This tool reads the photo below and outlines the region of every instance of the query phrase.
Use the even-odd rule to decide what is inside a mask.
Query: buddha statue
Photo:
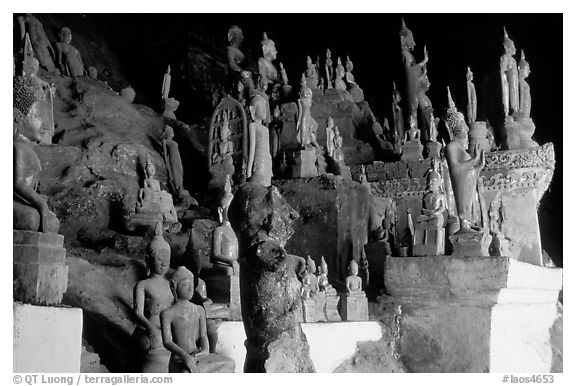
[[[472,208],[473,202],[476,192],[476,185],[479,175],[485,164],[484,155],[484,151],[477,146],[474,152],[474,157],[470,156],[467,151],[468,145],[468,130],[463,114],[458,111],[448,89],[449,106],[446,119],[446,125],[451,135],[452,140],[446,147],[446,155],[450,177],[454,195],[460,226],[460,230],[456,233],[473,233],[472,226]]]
[[[428,61],[428,55],[425,47],[424,50],[424,58],[421,62],[417,62],[412,54],[416,44],[412,32],[407,28],[403,18],[402,21],[402,27],[399,34],[400,38],[402,55],[406,74],[407,95],[409,111],[410,115],[416,115],[418,107],[418,99],[417,95],[418,83],[422,75],[425,70],[425,66]]]
[[[231,176],[226,174],[224,183],[223,192],[221,196],[219,204],[219,208],[222,208],[222,215],[224,220],[228,220],[228,210],[231,203],[234,197],[233,193],[232,195]]]
[[[415,116],[411,115],[409,118],[409,130],[405,132],[405,137],[404,141],[407,142],[415,141],[419,141],[420,137],[420,130],[418,129],[416,120]]]
[[[530,87],[526,80],[530,73],[530,67],[528,63],[525,58],[524,52],[525,51],[521,50],[521,57],[518,68],[519,74],[519,111],[518,116],[522,118],[530,118],[531,108],[531,100]]]
[[[163,99],[161,103],[162,107],[162,116],[169,119],[176,120],[178,119],[175,115],[175,111],[178,109],[180,102],[176,99],[172,97],[168,97],[168,98]],[[132,100],[133,102],[133,97]]]
[[[428,224],[436,226],[442,226],[444,221],[443,214],[447,207],[446,196],[441,190],[443,183],[443,179],[439,171],[439,166],[437,160],[433,159],[432,163],[434,167],[428,172],[427,179],[427,187],[422,200],[422,209],[421,213],[416,220],[416,224]]]
[[[95,80],[98,80],[98,70],[93,66],[89,66],[88,69],[87,74],[88,72],[88,77]]]
[[[157,213],[161,213],[165,225],[169,226],[178,223],[178,219],[176,211],[173,204],[172,196],[167,192],[161,190],[160,183],[155,177],[156,170],[153,164],[147,156],[145,169],[146,177],[143,182],[143,186],[139,192],[136,213],[152,214]]]
[[[47,197],[37,192],[37,187],[39,180],[41,169],[40,161],[34,149],[50,129],[43,118],[46,112],[46,96],[41,87],[33,77],[27,76],[16,76],[13,80],[13,124],[14,130],[13,153],[13,229],[18,230],[24,230],[48,233],[58,233],[60,223],[57,217],[50,209],[47,202]]]
[[[333,88],[333,84],[334,72],[333,63],[331,57],[331,52],[328,48],[326,52],[325,69],[326,88],[331,89]]]
[[[303,283],[306,282],[309,288],[309,292],[311,296],[314,296],[320,291],[318,278],[316,276],[317,267],[313,259],[308,254],[306,261],[306,269],[302,281]]]
[[[345,282],[347,296],[365,296],[365,294],[362,290],[362,278],[358,276],[359,267],[357,261],[351,260],[348,266],[349,277],[348,275]]]
[[[401,95],[394,82],[393,82],[392,105],[393,127],[398,139],[404,139],[404,121],[403,112],[402,108],[400,104],[401,100]]]
[[[476,121],[477,113],[477,98],[475,86],[473,82],[473,74],[469,66],[466,73],[467,88],[467,98],[468,102],[467,109],[467,121],[468,125],[472,125]]]
[[[300,97],[298,100],[298,117],[296,129],[297,139],[302,149],[308,148],[312,146],[318,148],[317,144],[314,144],[313,142],[318,125],[314,118],[311,116],[312,96],[312,90],[306,85],[306,81],[303,74],[302,81],[302,88],[300,92]]]
[[[170,126],[166,125],[164,130],[163,147],[164,159],[166,164],[172,190],[178,202],[187,207],[191,205],[197,205],[197,202],[183,186],[183,167],[178,144],[174,139],[174,129]]]
[[[214,230],[212,248],[212,259],[214,262],[224,264],[232,267],[234,275],[239,274],[238,257],[238,241],[228,219],[223,217],[223,208],[219,206],[218,211],[220,225]]]
[[[335,134],[335,130],[334,122],[333,118],[329,116],[327,119],[326,124],[326,151],[328,155],[332,158],[334,157],[335,143],[334,144]]]
[[[161,92],[162,98],[162,100],[166,99],[170,96],[169,95],[171,84],[171,68],[169,64],[166,71],[166,73],[164,74]]]
[[[39,62],[39,65],[47,71],[53,73],[56,69],[53,60],[56,56],[51,44],[46,35],[42,24],[36,17],[29,13],[27,13],[18,17],[18,20],[22,42],[25,38],[25,34],[29,35],[35,56]]]
[[[72,35],[71,31],[68,27],[64,27],[60,30],[59,37],[60,41],[56,43],[56,60],[58,67],[63,75],[71,77],[76,77],[85,75],[85,70],[81,55],[77,49],[70,44],[72,40]]]
[[[226,49],[227,63],[227,70],[230,87],[232,88],[240,81],[241,73],[244,69],[245,61],[245,54],[240,50],[244,39],[242,30],[238,26],[234,25],[229,28],[227,36],[229,44]]]
[[[194,294],[194,275],[182,265],[174,273],[170,281],[170,287],[177,300],[160,314],[162,338],[165,348],[171,352],[168,369],[170,373],[234,372],[235,363],[232,359],[216,354],[210,354],[206,322],[206,313],[203,307],[190,302]]]
[[[504,36],[503,45],[504,51],[500,61],[500,71],[502,87],[502,100],[505,116],[514,115],[519,109],[518,70],[516,61],[513,56],[516,54],[516,50],[514,42],[509,38],[506,30],[504,27]]]
[[[274,41],[268,38],[266,33],[263,34],[262,47],[263,57],[259,58],[258,65],[260,76],[260,88],[265,92],[267,92],[270,86],[275,83],[279,83],[279,79],[277,70],[273,62],[277,56],[277,52]]]
[[[146,263],[149,273],[147,278],[138,282],[134,288],[133,308],[139,325],[133,333],[133,337],[138,340],[145,355],[142,372],[168,372],[168,359],[163,346],[160,318],[161,312],[170,307],[174,301],[174,297],[170,288],[170,284],[166,276],[170,266],[170,246],[164,239],[162,235],[162,224],[157,222],[155,228],[155,234],[148,246],[146,258]]]
[[[271,186],[272,168],[272,160],[270,151],[269,134],[268,129],[261,123],[267,117],[267,100],[262,96],[256,93],[251,101],[249,110],[252,120],[248,127],[248,135],[249,133],[248,146],[247,177],[251,181],[267,186]]]
[[[336,291],[328,281],[328,266],[323,256],[322,255],[318,276],[318,285],[319,291],[327,294],[328,295],[336,295]]]
[[[305,78],[307,87],[313,90],[318,88],[318,79],[316,66],[314,65],[310,56],[307,56],[306,65],[306,74]]]
[[[335,83],[334,87],[339,90],[345,91],[347,89],[346,87],[346,83],[344,82],[345,70],[343,65],[342,64],[340,57],[338,57],[337,60],[337,65],[335,71],[335,78],[334,83]]]
[[[345,76],[346,82],[349,86],[356,84],[355,81],[354,75],[352,74],[353,68],[353,63],[347,55],[346,62],[346,66],[345,64],[346,71]]]

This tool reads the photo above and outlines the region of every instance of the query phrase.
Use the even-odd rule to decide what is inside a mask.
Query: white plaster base
[[[13,372],[18,373],[57,373],[80,372],[82,344],[82,309],[72,308],[37,306],[13,302],[14,317],[13,322]]]
[[[356,352],[358,342],[367,341],[379,341],[382,337],[382,331],[379,322],[369,321],[365,322],[343,322],[321,323],[302,323],[302,328],[310,346],[310,355],[316,371],[320,373],[327,373],[332,372],[345,361],[353,356]],[[244,345],[245,337],[243,322],[225,322],[220,323],[218,330],[218,343],[216,347],[216,353],[231,357],[236,363],[236,372],[243,372],[244,363],[246,352]]]

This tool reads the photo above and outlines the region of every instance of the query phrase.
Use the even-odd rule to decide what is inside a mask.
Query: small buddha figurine
[[[427,188],[422,200],[422,208],[421,215],[417,216],[416,223],[418,224],[422,223],[437,226],[442,226],[444,221],[443,214],[447,207],[446,198],[445,194],[441,190],[443,183],[442,177],[439,171],[439,167],[436,159],[433,159],[432,163],[433,167],[428,173],[427,180]]]
[[[469,66],[467,69],[466,82],[467,80],[467,96],[468,100],[467,111],[467,121],[470,126],[476,121],[477,113],[477,98],[475,86],[473,82],[473,74]]]
[[[420,131],[417,126],[416,118],[412,115],[410,115],[409,120],[409,129],[405,134],[405,142],[413,141],[415,140],[419,140],[420,136]]]
[[[331,52],[328,48],[326,52],[325,68],[326,88],[329,89],[333,88],[332,79],[333,81],[334,76],[334,72],[333,63],[331,57]]]
[[[232,359],[216,354],[210,354],[206,322],[206,313],[203,307],[190,302],[194,294],[194,275],[182,265],[175,272],[170,281],[170,288],[174,293],[176,300],[174,304],[162,311],[160,316],[162,337],[165,348],[171,352],[168,369],[170,373],[226,372],[233,372],[235,365]]]
[[[304,299],[305,300],[310,298],[311,296],[310,279],[306,274],[302,280],[301,295],[302,299]]]
[[[285,69],[282,62],[279,63],[282,82],[284,86],[289,85],[289,82],[286,70]]]
[[[274,41],[268,38],[266,33],[263,34],[262,47],[263,57],[259,58],[258,64],[260,76],[260,88],[266,93],[271,85],[279,82],[278,73],[274,64],[273,63],[277,56],[277,52]]]
[[[178,108],[180,103],[179,101],[172,97],[168,97],[168,98],[162,100],[163,117],[171,119],[176,120],[175,112]]]
[[[531,100],[530,87],[526,80],[530,73],[530,67],[528,63],[525,58],[524,52],[525,51],[521,50],[521,57],[518,68],[519,74],[519,95],[520,101],[519,116],[523,118],[529,118],[531,111]]]
[[[29,76],[15,76],[13,80],[13,125],[14,129],[13,158],[13,229],[49,233],[58,233],[60,223],[57,217],[49,208],[47,201],[47,197],[36,192],[41,170],[41,163],[34,149],[50,129],[43,118],[46,106],[46,96],[35,79]]]
[[[144,351],[153,358],[155,353],[163,350],[160,317],[161,312],[170,307],[174,301],[174,297],[170,288],[170,284],[166,276],[170,266],[170,246],[162,237],[162,223],[156,222],[155,235],[148,246],[146,257],[146,264],[150,273],[147,278],[138,282],[134,288],[133,307],[139,327],[134,331],[133,335],[140,343]],[[151,359],[145,360],[143,372],[166,372],[167,369],[159,369]]]
[[[95,67],[91,66],[89,66],[88,69],[88,77],[92,79],[97,80],[98,78],[98,71]]]
[[[257,94],[251,99],[250,112],[253,122],[250,123],[248,129],[249,138],[248,143],[249,150],[247,168],[247,178],[254,182],[267,186],[271,186],[272,168],[272,160],[270,151],[269,134],[268,129],[261,123],[267,117],[267,100],[262,96]]]
[[[345,75],[346,83],[348,83],[348,85],[352,85],[356,84],[355,81],[355,79],[352,73],[353,69],[353,63],[347,55],[346,62],[346,71]]]
[[[77,49],[70,44],[72,40],[72,35],[71,30],[67,27],[63,27],[60,31],[59,37],[60,41],[56,43],[56,60],[58,67],[63,75],[71,77],[76,77],[85,75],[85,70],[81,55]]]
[[[361,252],[359,268],[359,275],[362,280],[362,282],[364,286],[368,286],[370,281],[369,268],[369,264],[364,248],[362,248]]]
[[[242,30],[238,26],[234,25],[229,28],[227,36],[229,44],[226,49],[228,77],[231,87],[239,82],[241,76],[241,72],[244,70],[245,54],[240,50],[244,39]]]
[[[170,126],[166,125],[164,131],[163,145],[164,157],[173,189],[174,193],[178,198],[191,195],[183,188],[183,167],[178,144],[174,139],[174,129]]]
[[[316,66],[314,65],[310,56],[307,56],[306,66],[306,84],[309,88],[313,90],[318,88],[318,80]]]
[[[334,144],[335,132],[334,121],[332,117],[328,116],[326,123],[326,150],[328,155],[332,158],[334,157],[335,143]]]
[[[407,90],[408,104],[410,115],[416,114],[418,106],[418,100],[417,96],[418,82],[424,70],[425,65],[428,61],[428,55],[425,47],[424,50],[424,58],[421,62],[417,62],[412,54],[412,52],[416,46],[412,32],[412,31],[407,28],[403,18],[402,21],[402,26],[399,34],[400,38],[402,55],[405,68],[407,85]]]
[[[401,105],[400,106],[401,100],[401,93],[397,90],[395,82],[393,82],[392,105],[393,127],[398,139],[403,139],[405,135],[404,132],[404,122],[403,111]]]
[[[304,282],[306,281],[309,288],[309,291],[312,296],[314,296],[320,291],[318,278],[316,277],[316,273],[317,269],[314,260],[308,254],[306,261],[306,269],[302,281]]]
[[[212,259],[216,262],[231,266],[233,270],[233,275],[239,274],[238,255],[238,241],[228,219],[223,217],[223,208],[219,206],[218,211],[220,225],[214,230],[213,237]]]
[[[362,290],[362,278],[358,276],[359,267],[357,261],[351,260],[348,267],[349,272],[349,276],[347,276],[345,283],[347,296],[365,296],[365,294]]]
[[[297,135],[297,139],[300,144],[301,148],[306,148],[311,146],[315,146],[312,142],[318,127],[317,123],[311,114],[312,98],[312,91],[306,84],[306,80],[303,74],[302,81],[302,88],[300,92],[300,97],[298,100],[298,117],[296,129]]]
[[[322,255],[318,277],[318,283],[319,291],[327,294],[328,295],[336,295],[336,291],[329,282],[327,277],[328,273],[328,267],[326,261]]]
[[[161,190],[160,183],[155,177],[156,170],[153,164],[149,159],[147,154],[145,170],[146,174],[143,184],[143,188],[140,189],[136,211],[138,213],[147,211],[148,205],[150,203],[158,203],[165,223],[169,225],[178,223],[178,219],[176,211],[173,204],[172,196],[167,192]]]
[[[335,87],[336,89],[345,91],[347,89],[346,87],[346,83],[344,82],[345,70],[343,65],[342,64],[340,57],[338,57],[337,60],[337,65],[335,71]]]
[[[279,152],[280,148],[280,138],[283,128],[283,122],[281,118],[282,115],[279,104],[274,109],[272,115],[272,121],[269,125],[269,129],[271,150],[271,155],[274,162]]]
[[[485,164],[484,153],[477,145],[474,154],[474,158],[470,156],[467,151],[468,145],[468,127],[465,122],[464,115],[457,110],[448,88],[449,107],[446,119],[446,125],[451,135],[452,140],[446,147],[446,155],[450,177],[460,224],[460,230],[456,233],[473,233],[472,224],[472,208],[473,202],[476,192],[476,185],[479,175]]]
[[[223,193],[220,199],[219,207],[222,208],[223,214],[223,219],[227,221],[229,220],[228,215],[228,210],[231,203],[234,197],[233,193],[232,195],[231,179],[230,175],[226,175],[224,184]]]
[[[162,99],[166,99],[170,96],[169,95],[171,84],[171,69],[169,64],[166,71],[164,75],[163,80],[161,93],[162,97]]]
[[[500,71],[502,87],[502,100],[505,116],[512,115],[518,111],[519,107],[518,73],[518,69],[516,61],[514,57],[516,50],[514,42],[509,38],[506,30],[504,26],[504,36],[503,45],[504,51],[500,61]]]

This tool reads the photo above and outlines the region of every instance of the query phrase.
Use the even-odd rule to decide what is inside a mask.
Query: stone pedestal
[[[13,302],[13,372],[18,373],[79,373],[81,364],[82,340],[82,328],[83,322],[81,309],[73,308],[37,306]]]
[[[413,256],[434,256],[443,255],[445,252],[445,232],[444,228],[436,226],[429,226],[418,224],[415,227],[415,232],[413,240]]]
[[[452,256],[468,257],[489,256],[489,249],[492,239],[492,237],[486,232],[475,232],[473,233],[465,233],[461,234],[457,233],[449,236],[449,239],[452,245]]]
[[[340,308],[340,314],[343,321],[368,321],[368,301],[366,295],[360,296],[348,296],[346,293],[340,296],[339,310]]]
[[[537,265],[543,265],[542,249],[537,211],[541,197],[548,188],[551,181],[555,166],[555,157],[553,145],[549,143],[535,148],[493,152],[486,154],[486,167],[481,171],[482,185],[482,193],[489,217],[490,228],[493,233],[495,228],[501,232],[509,243],[510,257]]]
[[[505,145],[504,147],[508,150],[521,149],[520,135],[521,127],[518,123],[514,121],[512,117],[509,116],[505,118],[504,128],[506,135]]]
[[[294,164],[292,174],[292,178],[309,178],[318,176],[318,171],[316,167],[316,152],[312,149],[303,149],[294,153]]]
[[[416,161],[424,159],[422,155],[423,150],[423,146],[420,142],[417,138],[416,140],[407,141],[402,147],[402,152],[401,161]]]
[[[487,137],[488,135],[488,130],[486,122],[479,121],[471,123],[469,134],[469,145],[468,150],[472,155],[472,150],[475,149],[476,145],[479,145],[481,149],[483,149],[486,154],[491,151],[490,144]]]
[[[50,305],[59,304],[67,287],[68,281],[68,268],[65,263],[66,250],[62,247],[64,236],[58,234],[44,233],[29,231],[13,230],[13,296],[14,300],[35,304]]]
[[[449,256],[427,257],[387,258],[385,275],[386,287],[401,311],[399,316],[400,356],[410,372],[521,372],[544,373],[551,371],[553,355],[551,344],[551,329],[558,315],[556,306],[559,291],[562,287],[562,269],[538,267],[508,258],[482,257],[465,258]]]
[[[307,299],[303,299],[302,302],[302,312],[303,316],[302,321],[306,323],[314,322],[318,321],[317,317],[316,304],[315,300],[313,298],[309,298]]]
[[[335,322],[342,321],[338,309],[339,299],[338,295],[334,294],[327,294],[324,292],[320,292],[312,297],[315,303],[315,308],[316,312],[314,321],[319,322],[321,321],[326,322]]]
[[[522,118],[518,118],[517,121],[520,126],[518,135],[519,133],[520,148],[534,148],[539,146],[538,143],[532,140],[532,135],[533,137],[536,128],[534,123],[532,119],[527,117]]]

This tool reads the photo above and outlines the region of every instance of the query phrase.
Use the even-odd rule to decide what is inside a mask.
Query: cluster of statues
[[[232,359],[210,352],[205,308],[191,302],[195,292],[194,275],[186,268],[182,266],[170,273],[170,245],[163,239],[161,222],[158,222],[155,228],[155,234],[148,247],[146,262],[150,275],[145,279],[138,282],[134,288],[134,311],[139,325],[132,335],[140,344],[143,354],[143,372],[164,372],[185,373],[208,372],[233,372],[235,365]]]

